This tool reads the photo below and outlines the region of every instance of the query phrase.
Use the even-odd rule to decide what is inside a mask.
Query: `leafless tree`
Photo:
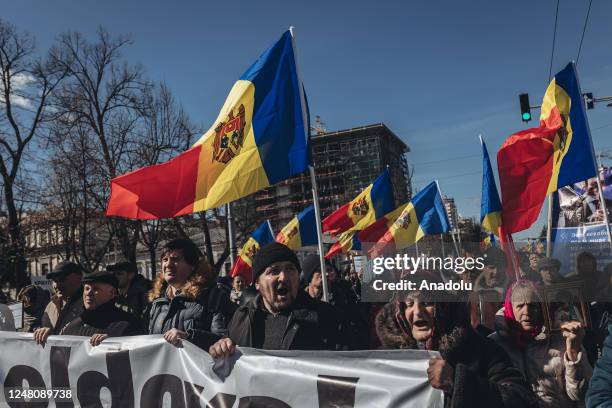
[[[8,244],[10,265],[9,270],[14,271],[14,283],[17,288],[22,287],[27,281],[23,234],[21,228],[17,199],[18,193],[15,189],[19,174],[27,164],[23,160],[34,139],[44,131],[45,125],[50,118],[49,100],[52,93],[66,74],[64,67],[57,65],[52,58],[39,58],[36,54],[34,39],[30,34],[19,32],[13,24],[0,20],[0,173],[7,215]]]
[[[57,46],[52,51],[53,62],[68,72],[68,76],[56,93],[54,100],[58,115],[64,119],[67,125],[67,133],[72,133],[72,128],[77,126],[85,129],[93,145],[87,152],[87,165],[95,179],[89,190],[91,199],[87,204],[101,213],[105,210],[111,179],[131,169],[133,164],[129,153],[136,151],[139,142],[137,128],[143,116],[144,98],[150,84],[144,79],[142,67],[128,65],[121,53],[130,43],[129,37],[119,36],[114,38],[105,30],[100,28],[95,42],[88,42],[81,34],[72,32],[60,35]],[[136,246],[140,231],[139,223],[121,219],[109,219],[112,234],[118,239],[122,254],[131,261],[135,261]]]

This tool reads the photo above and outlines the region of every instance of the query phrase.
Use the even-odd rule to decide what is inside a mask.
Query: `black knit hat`
[[[118,289],[118,281],[114,273],[105,270],[103,271],[98,271],[90,273],[84,276],[82,280],[84,284],[89,283],[104,283],[109,284]]]
[[[306,285],[310,283],[315,272],[321,272],[320,263],[320,258],[318,254],[314,254],[306,257],[303,262],[302,275],[303,273],[303,283]],[[332,266],[331,262],[325,258],[325,266]]]
[[[296,267],[299,273],[301,269],[299,260],[294,252],[286,246],[277,242],[273,242],[265,245],[257,252],[253,260],[252,266],[253,272],[253,282],[256,282],[258,278],[268,266],[276,262],[285,261],[292,262]]]

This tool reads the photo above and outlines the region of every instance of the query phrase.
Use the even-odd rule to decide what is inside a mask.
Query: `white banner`
[[[337,352],[273,351],[242,348],[233,356],[216,367],[210,355],[187,342],[180,347],[171,346],[159,335],[108,339],[95,348],[81,336],[51,336],[44,348],[34,342],[31,334],[0,332],[0,379],[3,385],[0,407],[132,407],[151,408],[156,407],[269,408],[344,407],[348,408],[385,407],[443,407],[443,393],[430,387],[427,380],[426,370],[430,357],[439,356],[436,352],[410,350]]]

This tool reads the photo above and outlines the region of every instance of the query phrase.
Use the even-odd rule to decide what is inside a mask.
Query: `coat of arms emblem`
[[[286,234],[283,232],[280,233],[281,237],[281,241],[282,243],[286,243],[290,241],[298,232],[298,230],[297,226],[295,226],[291,228]]]
[[[406,211],[405,210],[395,222],[398,227],[404,229],[408,229],[412,221],[409,212]]]
[[[247,257],[251,259],[253,259],[259,249],[258,245],[252,245],[245,249],[246,255]]]
[[[368,214],[369,210],[369,205],[365,197],[363,197],[356,202],[355,202],[351,208],[351,210],[354,215],[362,217]]]
[[[236,116],[233,109],[229,112],[227,120],[218,124],[215,128],[215,137],[213,145],[214,149],[212,159],[221,163],[226,164],[237,155],[242,147],[244,140],[245,114],[245,109],[242,103],[238,108],[238,112]]]

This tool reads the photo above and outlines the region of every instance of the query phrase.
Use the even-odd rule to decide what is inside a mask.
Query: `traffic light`
[[[586,106],[587,109],[593,109],[594,107],[594,101],[593,94],[591,93],[583,93]]]
[[[525,122],[529,122],[532,118],[531,114],[529,101],[529,97],[527,93],[524,93],[519,95],[520,104],[522,121]]]

